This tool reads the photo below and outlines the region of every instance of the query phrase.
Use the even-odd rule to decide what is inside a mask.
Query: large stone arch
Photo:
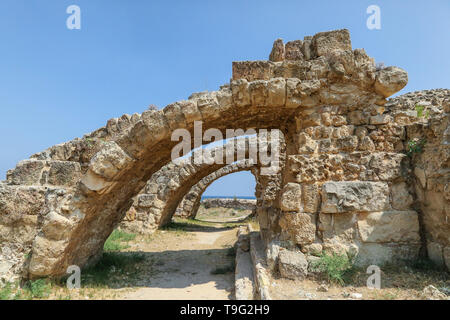
[[[177,215],[182,217],[191,218],[195,218],[196,215],[201,202],[201,198],[206,189],[215,181],[227,175],[238,172],[243,171],[250,171],[253,175],[257,182],[258,171],[255,165],[251,162],[243,160],[227,166],[220,169],[205,177],[196,184],[190,190],[183,198],[179,204],[175,213]],[[259,195],[256,191],[254,195]],[[256,186],[257,191],[259,186]]]
[[[7,181],[0,185],[2,237],[0,263],[2,276],[8,278],[19,275],[35,277],[63,275],[70,264],[85,266],[99,257],[105,240],[122,219],[132,200],[154,173],[171,161],[171,150],[178,143],[171,140],[172,131],[183,127],[193,135],[195,121],[203,120],[203,130],[216,127],[225,135],[227,129],[243,128],[278,129],[285,133],[287,148],[286,165],[276,177],[261,177],[264,194],[258,208],[258,217],[263,230],[262,235],[266,242],[283,237],[292,239],[306,253],[310,244],[310,234],[305,238],[300,234],[305,230],[318,237],[311,214],[318,211],[317,206],[298,204],[299,197],[308,202],[318,197],[317,188],[321,188],[322,202],[319,218],[324,224],[332,210],[347,212],[350,207],[332,202],[348,186],[341,183],[332,187],[323,182],[327,180],[362,180],[368,204],[380,192],[374,174],[356,175],[353,166],[343,167],[338,172],[321,174],[319,169],[334,166],[340,161],[334,152],[340,152],[351,158],[375,161],[372,157],[395,159],[403,149],[391,147],[386,153],[383,148],[392,144],[385,133],[391,129],[390,120],[381,106],[387,103],[385,99],[405,86],[407,81],[407,72],[395,67],[377,70],[373,60],[361,49],[352,50],[348,30],[339,30],[320,34],[286,44],[278,42],[270,61],[241,62],[233,64],[233,77],[230,83],[213,92],[195,93],[186,100],[173,103],[158,111],[149,111],[108,121],[106,126],[84,137],[51,148],[19,163],[15,169],[8,172]],[[357,126],[368,126],[375,140],[370,142],[364,134],[354,135]],[[361,207],[356,208],[365,213],[383,208]],[[319,142],[317,138],[327,133],[337,135]],[[375,138],[385,137],[384,144]],[[399,162],[395,162],[396,169],[401,167]],[[314,210],[305,213],[304,208]],[[394,141],[397,133],[392,131]]]

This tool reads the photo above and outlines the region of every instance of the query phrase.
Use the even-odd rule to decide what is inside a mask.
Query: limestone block
[[[46,191],[44,187],[26,186],[13,186],[0,183],[0,223],[5,224],[7,220],[11,219],[11,222],[20,216],[25,215],[38,215],[45,201],[45,193]]]
[[[375,145],[372,140],[369,136],[363,136],[359,144],[358,149],[362,151],[375,151]]]
[[[342,50],[352,50],[349,30],[345,29],[340,30],[336,30],[327,32],[322,32],[317,34],[313,36],[312,41],[312,45],[317,56],[322,56],[326,55],[332,51],[339,49]]]
[[[156,207],[157,208],[162,208],[164,204],[161,200],[158,199],[157,195],[153,194],[143,194],[138,196],[138,206],[144,208]]]
[[[320,232],[325,247],[331,243],[336,242],[334,243],[348,244],[353,242],[357,235],[357,214],[353,213],[349,213],[329,214],[319,213],[319,221],[318,228]]]
[[[274,41],[272,50],[269,56],[269,60],[275,62],[283,61],[285,58],[285,47],[282,39],[278,39]]]
[[[233,103],[238,107],[243,107],[251,105],[251,99],[250,95],[249,84],[247,80],[243,79],[238,79],[240,80],[235,80],[231,82],[232,95]]]
[[[288,60],[304,60],[304,56],[302,52],[302,48],[303,44],[302,40],[293,40],[295,41],[290,41],[285,44],[285,59]]]
[[[415,243],[411,244],[396,244],[374,243],[365,243],[360,245],[354,262],[356,266],[365,268],[370,265],[376,265],[381,266],[386,263],[395,263],[407,261],[413,261],[418,258],[420,249],[420,244]]]
[[[389,208],[389,191],[387,183],[379,182],[344,181],[340,182],[327,182],[322,185],[322,204],[321,211],[325,213],[331,213],[355,211],[382,211]]]
[[[66,238],[71,232],[75,224],[70,220],[64,217],[53,211],[50,211],[45,217],[44,223],[42,231],[47,239],[56,240],[61,240]]]
[[[374,88],[376,92],[386,98],[401,90],[407,84],[408,80],[408,76],[407,72],[400,68],[396,67],[388,67],[381,70],[377,71],[375,84]]]
[[[64,250],[66,249],[67,244],[67,240],[53,241],[41,236],[37,236],[33,243],[33,249],[29,267],[29,271],[32,275],[37,276],[45,276],[52,273],[56,262],[63,257]]]
[[[284,249],[279,252],[279,270],[282,277],[290,279],[303,279],[307,276],[308,272],[308,262],[305,255],[299,251],[292,251]]]
[[[302,196],[303,212],[310,213],[314,213],[318,211],[319,204],[320,200],[320,192],[319,188],[320,188],[318,184],[302,184]]]
[[[105,143],[103,147],[91,160],[89,166],[89,170],[97,175],[106,179],[111,180],[123,169],[133,161],[115,142],[110,141]]]
[[[315,215],[311,214],[303,213],[293,213],[284,213],[279,220],[279,224],[282,229],[289,234],[291,239],[296,243],[301,245],[313,243],[315,239],[316,226],[315,219]]]
[[[389,123],[393,121],[392,117],[390,115],[386,114],[378,114],[380,115],[371,116],[370,119],[370,124],[373,125],[380,125]]]
[[[245,79],[248,81],[261,80],[267,80],[272,78],[273,66],[274,63],[270,61],[244,61],[240,62],[232,62],[232,80]]]
[[[306,105],[306,103],[311,96],[319,91],[322,85],[319,80],[305,80],[301,81],[298,79],[292,78],[286,79],[286,88],[287,92],[286,99],[286,107],[291,108],[295,108],[301,105]]]
[[[257,80],[249,83],[249,87],[251,100],[253,106],[266,106],[269,93],[268,90],[268,81],[262,80]]]
[[[397,184],[396,184],[391,187],[392,207],[397,210],[407,210],[412,205],[413,201],[414,201],[412,196],[409,192],[406,183],[402,182]]]
[[[364,242],[386,243],[391,242],[420,242],[418,213],[414,211],[384,211],[382,212],[373,212],[366,214],[360,214],[358,217],[358,228],[361,239]]]
[[[368,164],[371,170],[373,170],[379,179],[383,181],[392,181],[398,178],[403,176],[403,172],[406,171],[406,163],[405,163],[408,158],[406,154],[401,153],[381,152],[373,153]]]
[[[184,115],[179,104],[177,103],[173,103],[168,105],[163,109],[163,111],[165,116],[167,120],[169,126],[171,130],[175,130],[179,128],[185,128],[186,126],[186,120]]]
[[[206,92],[198,97],[197,98],[197,106],[202,115],[202,117],[205,121],[209,121],[217,119],[221,116],[220,112],[220,106],[215,93],[212,93]]]
[[[298,211],[300,210],[301,200],[301,188],[300,184],[294,183],[287,183],[284,187],[282,191],[281,202],[281,209],[284,211]]]
[[[285,106],[286,100],[286,83],[285,79],[281,78],[272,78],[268,83],[268,89],[267,87],[268,95],[266,105],[272,107],[281,107]]]
[[[56,186],[73,186],[77,183],[81,176],[81,167],[78,162],[64,161],[49,161],[48,163],[50,168],[48,172],[47,183]]]
[[[18,185],[39,185],[42,172],[46,164],[46,161],[36,160],[23,160],[18,163],[15,169],[8,171],[7,175],[7,179],[8,183]]]
[[[186,121],[186,124],[189,125],[193,123],[195,121],[201,121],[202,117],[201,113],[198,109],[197,104],[190,100],[182,100],[184,101],[179,101],[178,104],[180,107],[180,109],[183,114]]]
[[[142,120],[147,127],[150,135],[155,142],[159,141],[168,135],[170,129],[167,118],[162,110],[154,111],[149,110],[142,113]],[[141,136],[138,135],[139,131],[138,130],[134,136],[137,138]],[[140,140],[135,140],[138,141]]]
[[[436,242],[428,241],[427,244],[427,251],[429,259],[438,266],[444,266],[445,263],[444,258],[443,249],[442,245]]]

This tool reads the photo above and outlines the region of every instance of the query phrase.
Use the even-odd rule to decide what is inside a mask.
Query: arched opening
[[[255,166],[244,161],[229,165],[207,176],[194,185],[179,204],[175,214],[179,217],[202,220],[212,218],[216,222],[220,222],[221,218],[229,221],[233,220],[238,221],[256,212],[256,180],[257,170]],[[235,188],[236,184],[240,184],[241,188]],[[209,210],[214,208],[219,210]]]
[[[244,221],[256,215],[256,198],[255,194],[256,182],[255,178],[251,171],[242,171],[240,172],[232,173],[223,176],[214,181],[205,189],[204,193],[200,195],[200,205],[195,213],[193,211],[191,217],[201,221],[222,222],[229,222]]]

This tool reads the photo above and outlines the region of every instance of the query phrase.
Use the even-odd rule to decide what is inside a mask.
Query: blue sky
[[[0,180],[5,177],[6,170],[14,167],[17,162],[52,145],[73,139],[104,125],[108,119],[126,113],[143,112],[150,103],[163,107],[172,102],[186,98],[193,92],[216,89],[231,78],[231,61],[267,59],[274,40],[280,37],[287,41],[328,30],[346,28],[351,31],[353,48],[365,48],[368,54],[386,65],[394,65],[407,69],[410,83],[399,93],[430,88],[450,88],[450,0],[412,1],[389,0],[303,1],[250,1],[242,0],[214,1],[72,0],[1,0],[0,5],[0,132]],[[255,184],[250,173],[237,173],[212,184],[205,194],[252,195]],[[366,8],[373,3],[381,7],[381,30],[367,30],[366,25]],[[66,8],[73,3],[81,8],[81,30],[67,30],[66,25]]]

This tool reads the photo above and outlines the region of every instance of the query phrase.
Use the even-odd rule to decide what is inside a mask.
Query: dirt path
[[[167,299],[171,300],[190,299],[232,299],[234,295],[234,272],[221,271],[217,268],[225,268],[230,266],[235,258],[229,254],[229,248],[233,246],[236,240],[236,229],[222,228],[218,225],[213,226],[195,226],[196,231],[186,232],[161,231],[151,242],[134,244],[133,249],[144,253],[149,256],[152,261],[152,269],[148,279],[144,280],[138,288],[132,292],[124,295],[121,299],[136,299],[140,300],[155,299]]]

